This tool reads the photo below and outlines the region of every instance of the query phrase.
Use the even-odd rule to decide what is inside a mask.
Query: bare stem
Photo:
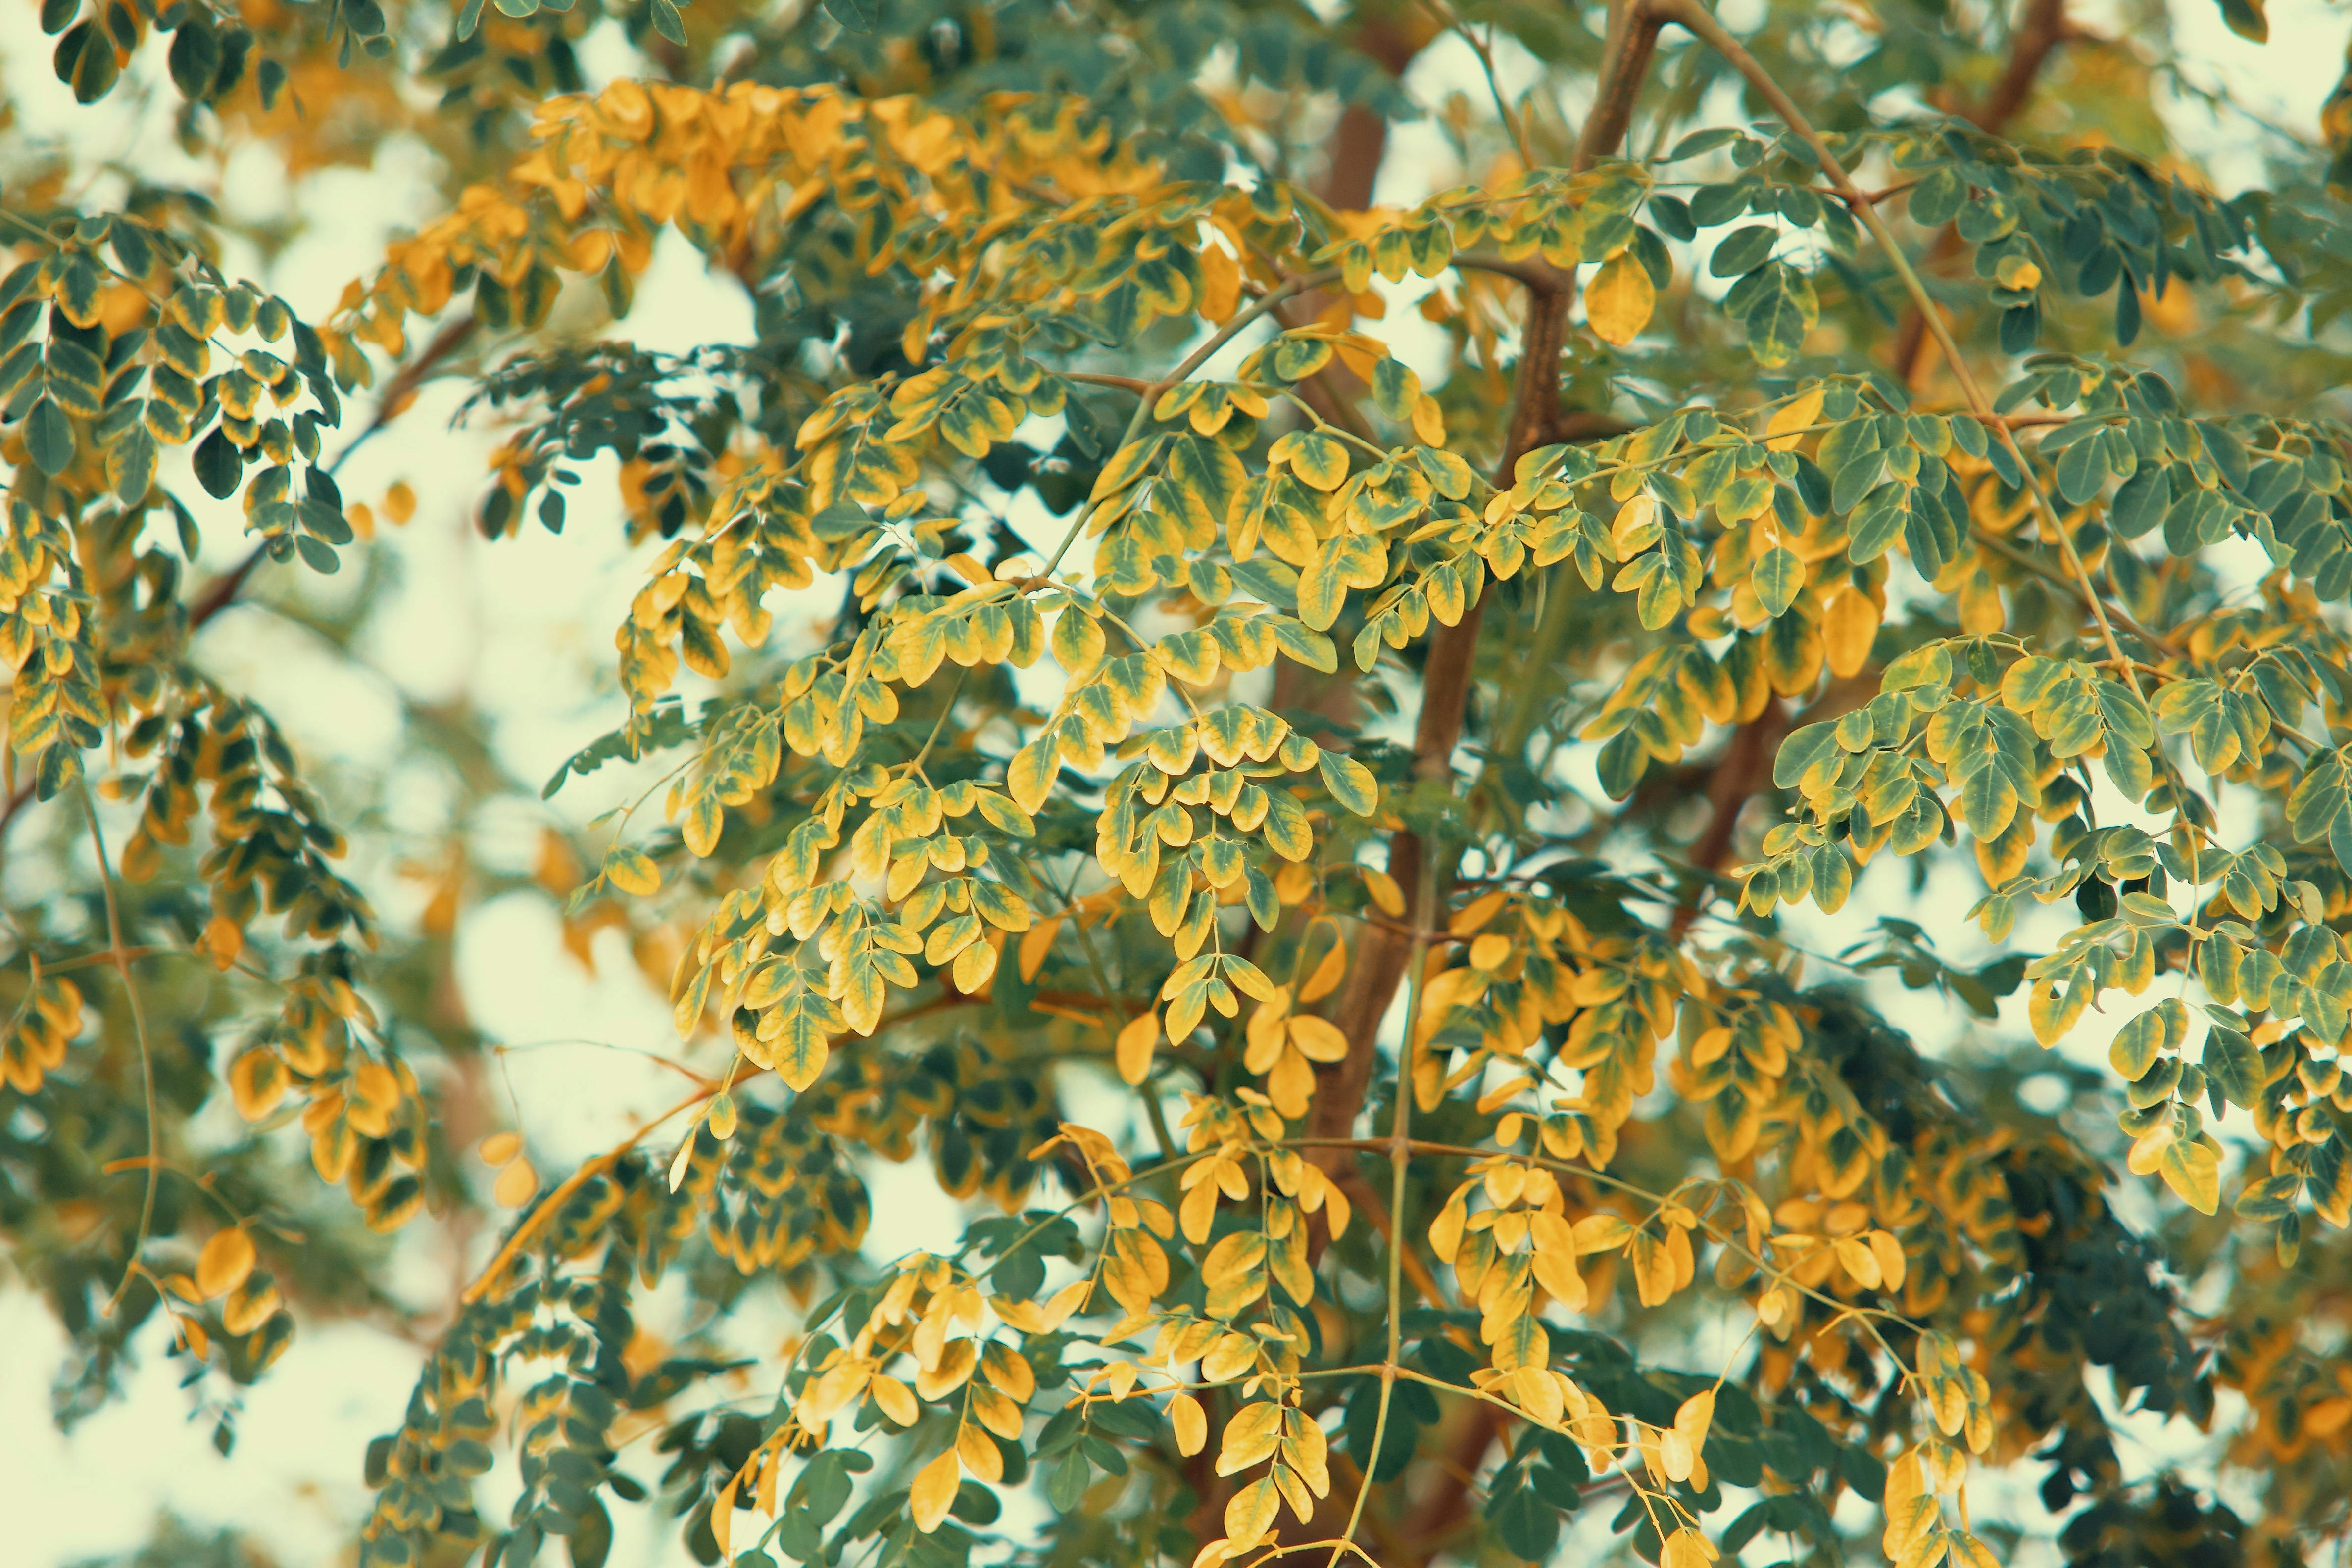
[[[79,793],[100,870],[112,963],[121,984],[131,1022],[140,1064],[147,1134],[146,1181],[138,1226],[128,1257],[125,1271],[106,1305],[109,1316],[118,1308],[139,1268],[139,1258],[151,1231],[161,1172],[160,1131],[152,1060],[142,1001],[131,972],[131,956],[123,937],[117,889],[101,829],[87,784]]]

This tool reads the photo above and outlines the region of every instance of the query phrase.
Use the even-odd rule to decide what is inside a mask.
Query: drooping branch
[[[1687,858],[1706,872],[1720,871],[1728,860],[1742,808],[1769,781],[1773,755],[1792,723],[1776,702],[1762,714],[1735,730],[1705,788],[1713,813]],[[2045,65],[2060,44],[2073,35],[2064,16],[2064,0],[2028,0],[2020,16],[2002,72],[1980,103],[1963,111],[1963,118],[1987,133],[1998,133],[2025,108]],[[1927,317],[1915,303],[1906,313],[1893,343],[1893,363],[1896,377],[1915,387],[1929,363],[1924,353],[1928,336]],[[1946,225],[1930,253],[1930,268],[1958,255],[1962,242],[1956,227]]]
[[[2006,421],[1999,417],[1962,354],[1951,329],[1884,219],[1860,192],[1832,150],[1781,86],[1710,13],[1694,0],[1654,0],[1658,16],[1685,27],[1724,58],[1807,144],[1840,195],[1846,199],[1888,258],[1948,360],[1974,416],[1986,426],[2016,461],[2045,538],[2057,547],[2067,571],[2078,585],[2105,647],[2136,697],[2145,697],[2135,662],[2123,653],[2105,603],[2041,480]]]
[[[412,362],[387,382],[368,425],[362,427],[327,467],[331,475],[412,405],[417,390],[425,380],[472,336],[478,322],[470,313],[447,324]],[[192,636],[235,605],[268,552],[267,545],[257,545],[234,566],[213,581],[189,608],[188,632]],[[19,784],[0,805],[0,838],[35,797],[35,781],[27,780]]]

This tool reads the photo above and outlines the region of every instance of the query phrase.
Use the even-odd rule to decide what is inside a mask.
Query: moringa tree
[[[1719,1560],[2273,1563],[2340,1550],[2352,1518],[2345,1037],[2352,1024],[2352,498],[2338,407],[2352,237],[2328,149],[2231,117],[2145,3],[2085,26],[2061,2],[1871,6],[1238,0],[245,5],[47,0],[57,73],[97,115],[171,115],[191,153],[315,169],[422,143],[447,175],[445,207],[307,317],[224,259],[264,253],[199,190],[22,143],[5,184],[5,604],[11,1028],[0,1049],[0,1226],[74,1341],[61,1409],[94,1408],[133,1349],[175,1358],[219,1428],[306,1319],[394,1312],[429,1342],[414,1397],[368,1454],[362,1565],[603,1563],[616,1507],[656,1510],[698,1561],[817,1565],[1519,1562],[1606,1551],[1689,1568]],[[617,509],[645,578],[621,626],[610,727],[544,786],[616,808],[559,834],[542,877],[572,911],[670,953],[680,1099],[547,1186],[481,1076],[496,1048],[449,1003],[455,910],[525,879],[454,872],[421,921],[380,924],[340,856],[383,820],[381,782],[314,783],[268,713],[207,671],[205,629],[232,604],[303,614],[303,578],[385,555],[336,468],[443,375],[505,437],[473,525],[491,540]],[[673,231],[750,295],[755,338],[668,354],[630,342],[635,286]],[[366,1227],[475,1228],[502,1206],[448,1312],[402,1301]],[[968,1216],[954,1249],[903,1256],[869,1225],[875,1161],[920,1160]],[[457,779],[447,832],[520,797],[474,717],[415,714],[406,742]],[[2159,87],[2265,154],[2265,185],[2225,195],[2147,104]],[[2201,1432],[2179,1471],[2118,1452],[2121,1410]],[[199,582],[200,522],[236,506],[253,553]],[[799,1326],[781,1351],[734,1326],[781,1294]],[[318,658],[363,659],[363,593]],[[778,621],[792,590],[824,593],[820,625]],[[484,1512],[475,1478],[503,1466],[512,1507]]]

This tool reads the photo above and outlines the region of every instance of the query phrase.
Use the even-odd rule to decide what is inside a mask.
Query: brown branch
[[[1720,871],[1729,857],[1739,816],[1748,799],[1769,780],[1773,759],[1790,727],[1786,708],[1774,697],[1759,716],[1734,730],[1704,789],[1711,810],[1710,819],[1686,857],[1691,865],[1707,874]],[[1696,886],[1675,912],[1670,930],[1677,938],[1685,931],[1704,900],[1702,891]]]
[[[1391,1220],[1384,1199],[1357,1168],[1348,1164],[1333,1178],[1352,1205],[1387,1245],[1395,1246]],[[1450,1309],[1454,1303],[1416,1250],[1408,1248],[1400,1257],[1404,1274],[1429,1306],[1442,1310]]]
[[[1321,1078],[1305,1129],[1309,1137],[1349,1137],[1368,1093],[1375,1060],[1377,1031],[1405,973],[1425,951],[1409,933],[1383,926],[1367,926],[1331,1016],[1349,1042],[1348,1056]],[[1520,457],[1560,437],[1560,363],[1576,280],[1573,272],[1546,266],[1517,276],[1528,291],[1526,325],[1497,479],[1508,485]],[[1454,627],[1439,627],[1429,645],[1415,734],[1414,781],[1450,782],[1452,760],[1465,718],[1485,602],[1483,595]],[[1654,52],[1658,26],[1646,16],[1643,0],[1612,0],[1610,28],[1593,110],[1580,137],[1574,163],[1580,170],[1620,145]],[[1408,1538],[1414,1543],[1447,1537],[1467,1518],[1476,1473],[1505,1423],[1482,1405],[1457,1440],[1453,1474],[1412,1513]],[[1423,888],[1422,879],[1444,876],[1416,833],[1401,827],[1391,837],[1388,870],[1412,907],[1435,910],[1442,887]],[[1349,1149],[1334,1148],[1309,1155],[1353,1189],[1369,1189]],[[1399,1235],[1387,1237],[1391,1258],[1419,1264]],[[1411,1093],[1405,1074],[1400,1070],[1398,1094]],[[1424,916],[1412,923],[1424,928],[1436,923]]]
[[[1405,1521],[1400,1534],[1405,1560],[1422,1564],[1432,1561],[1470,1522],[1476,1479],[1495,1441],[1506,1435],[1514,1418],[1509,1411],[1496,1405],[1473,1401],[1463,1412],[1463,1426],[1446,1449],[1443,1483],[1425,1494]]]
[[[1344,1137],[1351,1131],[1370,1089],[1378,1028],[1403,978],[1411,939],[1371,927],[1361,937],[1345,984],[1332,1008],[1332,1020],[1349,1041],[1349,1056],[1321,1075],[1306,1129],[1312,1137]],[[1523,279],[1528,289],[1527,320],[1497,479],[1507,485],[1519,458],[1552,438],[1559,415],[1561,357],[1575,286],[1574,273],[1549,266]],[[1428,645],[1414,745],[1414,781],[1446,785],[1466,713],[1485,603],[1483,596],[1454,626],[1435,628]],[[1646,0],[1612,0],[1610,26],[1592,110],[1579,138],[1574,160],[1580,170],[1614,152],[1621,142],[1654,52],[1658,24],[1648,13]],[[1391,836],[1388,871],[1410,904],[1415,900],[1422,875],[1442,876],[1416,833],[1401,827]],[[1320,1156],[1334,1173],[1343,1167],[1344,1154]]]
[[[1988,134],[1999,134],[2027,105],[2040,74],[2059,45],[2076,36],[2064,17],[2065,0],[2026,0],[2011,40],[2011,52],[2000,75],[1979,105],[1961,110],[1959,116]],[[1927,326],[1924,314],[1915,307],[1907,311],[1898,329],[1893,350],[1894,374],[1906,385],[1916,387],[1927,371]],[[1958,256],[1965,246],[1955,226],[1946,225],[1931,249],[1927,265],[1931,268]]]

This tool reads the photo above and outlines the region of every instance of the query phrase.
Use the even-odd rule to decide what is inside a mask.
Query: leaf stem
[[[1407,1003],[1403,1034],[1399,1048],[1391,1133],[1385,1142],[1391,1169],[1386,1279],[1386,1352],[1372,1437],[1363,1474],[1344,1531],[1325,1568],[1336,1568],[1345,1551],[1352,1545],[1383,1450],[1384,1436],[1397,1376],[1407,1375],[1401,1367],[1403,1250],[1405,1247],[1407,1180],[1413,1146],[1410,1135],[1413,1091],[1412,1069],[1423,986],[1427,932],[1434,921],[1437,877],[1424,874],[1415,888],[1414,932],[1407,955]]]

